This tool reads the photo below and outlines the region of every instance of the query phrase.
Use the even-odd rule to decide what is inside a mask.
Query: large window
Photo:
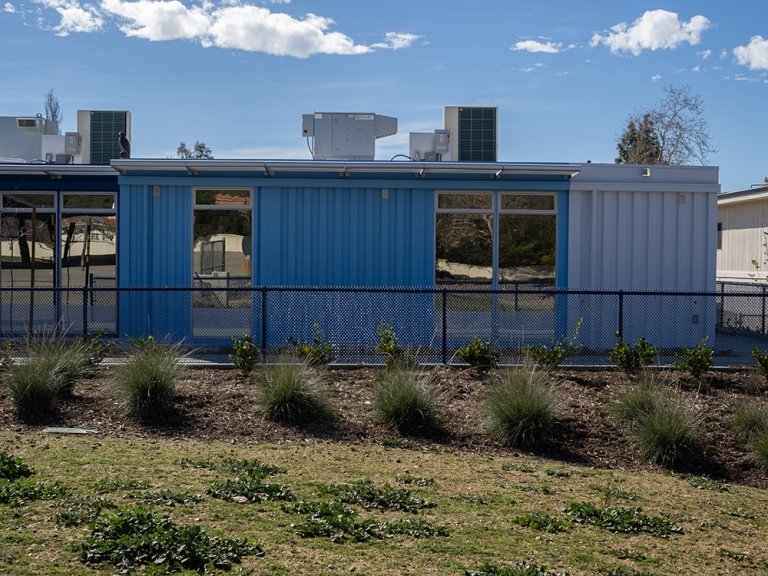
[[[553,284],[555,277],[556,218],[555,194],[549,193],[475,192],[439,192],[437,196],[435,277],[437,283],[492,284],[502,282],[531,282]]]
[[[499,234],[498,248],[499,252],[498,278],[500,282],[528,282],[554,284],[555,278],[556,221],[555,195],[512,194],[502,193],[500,197]]]
[[[92,291],[85,297],[81,288],[113,288],[116,284],[116,194],[112,192],[3,192],[0,207],[0,287],[19,289],[29,288],[57,290],[11,290],[0,294],[0,329],[11,332],[57,329],[76,333],[81,330],[85,310],[90,328],[112,333],[116,328],[115,296],[113,291]]]
[[[250,285],[251,272],[252,240],[251,236],[252,224],[251,193],[250,189],[198,189],[194,191],[195,197],[193,232],[193,275],[194,285],[203,288],[227,288],[220,291],[206,290],[196,294],[195,305],[199,307],[234,307],[250,305],[249,302],[235,302],[230,288]]]

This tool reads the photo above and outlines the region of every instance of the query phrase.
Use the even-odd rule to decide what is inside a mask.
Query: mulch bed
[[[376,422],[373,410],[373,393],[379,368],[330,368],[325,372],[331,399],[340,414],[339,421],[331,427],[290,427],[266,420],[255,412],[253,398],[254,384],[234,369],[188,368],[178,390],[176,411],[160,419],[142,422],[128,416],[111,399],[109,374],[82,381],[75,386],[72,397],[63,401],[58,413],[43,422],[27,423],[16,418],[7,390],[0,387],[0,428],[22,434],[52,426],[88,428],[106,436],[189,439],[204,441],[224,441],[237,444],[305,442],[308,438],[360,444],[380,443],[398,435],[391,429]],[[641,470],[661,470],[642,459],[623,430],[609,416],[608,409],[615,396],[630,382],[622,373],[611,370],[561,370],[554,374],[559,405],[553,440],[531,453],[565,462],[610,469]],[[712,373],[707,390],[700,390],[692,380],[680,372],[659,373],[659,378],[682,395],[685,402],[700,415],[705,441],[701,457],[685,463],[684,472],[707,475],[716,479],[768,488],[768,472],[755,466],[744,448],[737,443],[728,425],[729,416],[740,402],[766,401],[768,387],[751,371]],[[442,408],[445,432],[429,438],[408,438],[408,446],[414,449],[437,448],[454,451],[472,451],[512,457],[528,453],[501,445],[485,434],[482,428],[482,402],[491,383],[470,371],[453,368],[434,368]]]

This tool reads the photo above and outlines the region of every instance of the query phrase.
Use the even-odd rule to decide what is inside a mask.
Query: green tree
[[[646,113],[639,119],[632,117],[628,119],[626,128],[617,145],[618,155],[615,163],[632,164],[664,164],[662,157],[662,147],[652,119],[650,114]]]
[[[667,164],[676,165],[706,164],[709,154],[717,152],[717,148],[712,144],[702,98],[686,85],[665,86],[663,96],[657,104],[644,111],[629,116],[626,128],[617,144],[619,154],[616,163]]]
[[[212,151],[204,142],[196,141],[191,151],[183,141],[181,141],[177,149],[177,157],[183,159],[214,159]]]

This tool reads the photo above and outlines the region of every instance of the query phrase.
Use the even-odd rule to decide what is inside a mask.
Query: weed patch
[[[326,487],[328,492],[337,497],[342,502],[348,504],[356,504],[368,510],[396,510],[415,513],[422,509],[436,507],[435,503],[426,501],[417,496],[407,489],[399,488],[386,484],[380,487],[375,486],[371,480],[360,480],[352,483]]]
[[[91,523],[106,509],[115,509],[116,507],[113,503],[102,497],[94,498],[77,494],[72,494],[60,500],[58,506],[61,508],[55,512],[53,517],[56,524],[67,527],[78,526]]]
[[[268,501],[290,501],[295,499],[293,492],[284,485],[278,484],[264,483],[261,478],[245,476],[216,482],[206,492],[213,497],[224,500],[232,500],[237,501],[242,499],[254,503]]]
[[[140,508],[126,508],[112,515],[98,519],[86,541],[76,547],[82,563],[91,564],[108,562],[122,572],[129,572],[142,565],[161,568],[168,572],[186,569],[204,572],[209,567],[228,569],[234,564],[239,563],[242,557],[250,555],[262,555],[263,551],[259,545],[249,545],[245,540],[213,537],[197,525],[178,525],[167,517],[159,517],[147,510]]]
[[[569,523],[543,512],[533,512],[516,517],[513,521],[515,524],[536,530],[552,533],[565,532],[570,528]]]
[[[647,533],[659,537],[666,537],[672,534],[681,534],[684,530],[672,522],[657,516],[651,517],[643,513],[641,508],[618,508],[610,506],[599,508],[590,503],[574,503],[569,504],[565,510],[566,516],[574,522],[581,524],[588,524],[600,527],[616,533]]]
[[[728,486],[705,475],[681,474],[681,478],[687,481],[692,487],[703,490],[709,490],[717,492],[728,492]]]
[[[513,565],[506,567],[500,567],[493,565],[487,564],[475,571],[465,571],[465,576],[568,576],[568,572],[550,572],[544,567],[528,561],[520,561]]]
[[[29,501],[38,500],[52,500],[60,497],[66,494],[66,489],[57,482],[50,483],[42,482],[34,482],[25,477],[12,482],[5,479],[0,479],[0,504],[9,504],[13,506],[19,506]]]
[[[0,479],[4,479],[12,482],[17,479],[31,476],[34,472],[21,459],[8,454],[4,452],[0,452]]]
[[[381,539],[394,535],[405,535],[415,538],[423,538],[437,536],[450,536],[448,529],[434,527],[427,522],[419,520],[408,520],[391,522],[379,521],[372,519],[358,520],[356,512],[344,503],[332,500],[327,502],[317,501],[302,501],[282,508],[287,512],[308,515],[307,520],[292,525],[299,535],[304,538],[325,537],[336,543],[348,541],[362,542],[372,539]]]

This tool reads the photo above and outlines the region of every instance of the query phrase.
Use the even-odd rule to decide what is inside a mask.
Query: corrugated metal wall
[[[173,186],[127,185],[123,184],[119,195],[118,240],[118,273],[120,287],[175,287],[191,285],[192,267],[191,227],[192,223],[192,195],[190,186]],[[172,292],[156,294],[150,297],[137,292],[122,294],[120,300],[120,328],[123,333],[134,334],[150,333],[176,340],[186,337],[191,333],[191,294],[187,292]],[[137,309],[146,311],[146,315],[137,313]]]
[[[257,194],[257,261],[254,283],[264,285],[341,286],[431,286],[434,281],[434,191],[427,189],[393,188],[322,188],[306,186],[302,187],[263,187]]]
[[[608,182],[580,183],[571,188],[569,206],[568,288],[572,289],[595,290],[713,292],[715,288],[716,214],[717,183],[703,183],[682,187],[676,182],[629,180],[614,187]],[[633,342],[642,335],[657,346],[693,345],[706,335],[714,342],[715,298],[692,296],[659,299],[656,305],[649,306],[648,298],[625,297],[623,301],[623,340]],[[585,318],[580,340],[587,345],[596,348],[610,348],[613,344],[612,334],[617,330],[619,304],[606,308],[604,298],[586,295],[569,296],[569,318],[573,323],[575,314]],[[680,342],[680,334],[687,334],[687,342]]]
[[[628,290],[662,290],[699,291],[714,290],[715,272],[714,264],[716,219],[716,199],[714,195],[702,193],[629,191],[570,191],[569,289]]]

